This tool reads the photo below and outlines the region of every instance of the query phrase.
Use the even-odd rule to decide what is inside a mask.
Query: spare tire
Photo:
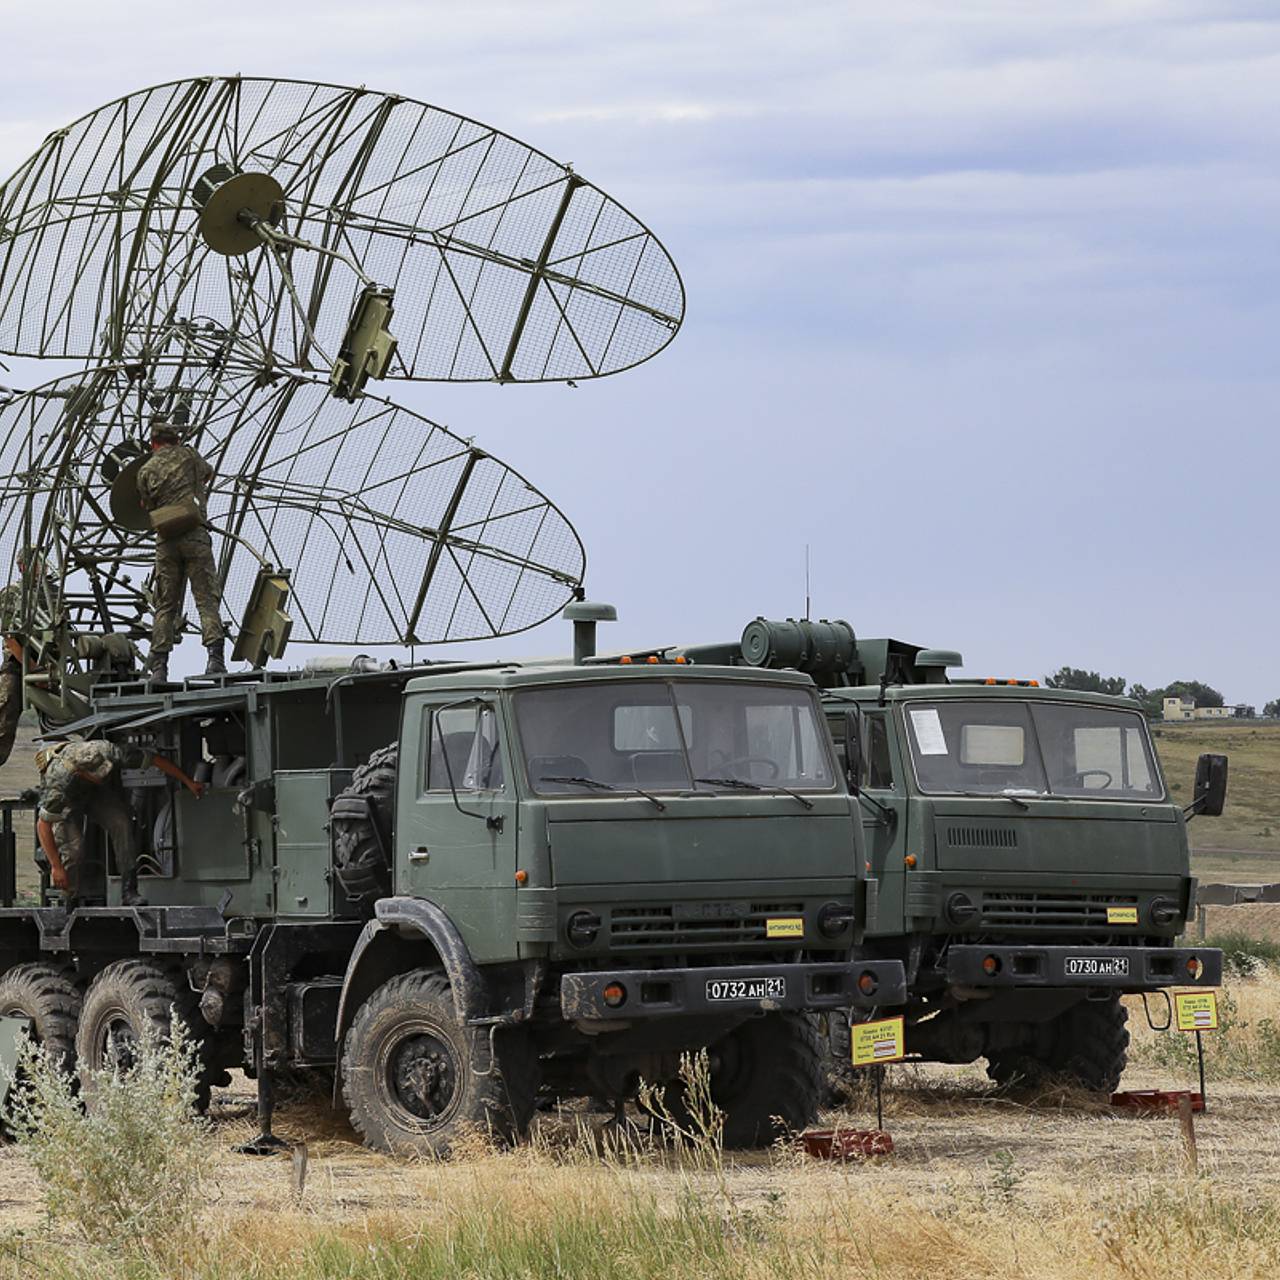
[[[337,879],[349,900],[370,915],[377,900],[392,892],[391,834],[398,760],[398,744],[392,744],[373,753],[367,762],[354,771],[351,782],[333,801],[330,812],[330,829]]]

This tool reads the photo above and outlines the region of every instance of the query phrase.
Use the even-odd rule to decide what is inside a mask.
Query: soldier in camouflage
[[[0,766],[6,763],[12,751],[23,706],[24,649],[21,637],[15,632],[22,606],[23,585],[20,580],[0,590],[0,633],[3,637],[3,656],[0,662]],[[26,574],[27,566],[40,563],[33,549],[25,548],[17,556],[17,566],[21,574]]]
[[[156,767],[183,784],[199,799],[205,789],[171,761],[137,748],[98,739],[53,745],[36,754],[41,776],[36,835],[50,867],[52,883],[66,894],[68,906],[79,900],[83,867],[84,822],[86,818],[109,836],[122,880],[123,905],[147,905],[137,890],[137,839],[133,816],[121,779],[122,770]]]
[[[13,627],[20,606],[21,588],[20,584],[11,584],[0,591],[0,627],[3,633],[3,660],[0,664],[0,766],[6,763],[12,751],[23,706],[23,675],[22,648],[20,642],[13,634]]]
[[[153,513],[162,508],[188,507],[198,523],[176,536],[157,536],[154,576],[155,610],[149,668],[153,680],[168,681],[168,663],[187,585],[189,581],[200,617],[202,638],[208,654],[206,674],[225,674],[225,633],[219,612],[220,592],[209,533],[205,525],[207,491],[213,468],[194,449],[182,443],[179,429],[162,421],[153,426],[151,440],[153,453],[138,472],[138,491],[143,509]]]

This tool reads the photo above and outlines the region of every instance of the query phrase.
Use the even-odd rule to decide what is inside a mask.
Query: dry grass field
[[[213,1141],[218,1149],[196,1229],[164,1250],[88,1246],[47,1218],[29,1165],[15,1149],[0,1151],[1,1276],[204,1277],[613,1277],[630,1278],[874,1277],[878,1280],[968,1280],[972,1277],[1194,1277],[1217,1280],[1275,1276],[1280,1260],[1280,982],[1274,975],[1233,984],[1225,1032],[1210,1042],[1209,1111],[1196,1118],[1198,1166],[1191,1168],[1176,1119],[1116,1113],[1083,1097],[1008,1098],[993,1092],[978,1068],[891,1067],[885,1120],[897,1146],[893,1155],[867,1163],[836,1164],[810,1159],[789,1146],[738,1158],[707,1151],[677,1155],[641,1142],[629,1150],[601,1142],[598,1117],[543,1116],[530,1146],[501,1154],[481,1144],[449,1163],[407,1164],[368,1153],[315,1101],[285,1107],[278,1129],[309,1147],[309,1175],[298,1196],[289,1157],[258,1159],[232,1154],[231,1147],[251,1134],[251,1095],[244,1081],[215,1099]],[[1133,1002],[1134,1060],[1126,1087],[1183,1087],[1195,1080],[1190,1040],[1146,1031],[1140,1002]],[[850,1128],[874,1123],[862,1104],[827,1117]]]

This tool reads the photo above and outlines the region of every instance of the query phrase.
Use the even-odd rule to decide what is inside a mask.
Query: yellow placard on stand
[[[851,1028],[851,1058],[853,1066],[874,1065],[901,1060],[905,1055],[904,1017],[897,1016],[891,1018],[853,1024]]]
[[[1216,1030],[1219,1026],[1216,993],[1212,991],[1176,993],[1174,997],[1176,1024],[1178,1030],[1188,1032],[1210,1030]]]

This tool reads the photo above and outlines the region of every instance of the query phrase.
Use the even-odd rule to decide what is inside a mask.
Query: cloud
[[[1039,675],[1064,663],[1121,672],[1148,685],[1194,676],[1258,704],[1277,695],[1265,640],[1280,626],[1270,573],[1278,298],[1280,12],[1261,0],[982,0],[805,0],[659,1],[627,7],[576,0],[458,4],[279,0],[245,20],[148,1],[4,6],[7,72],[0,90],[0,171],[12,170],[50,130],[123,91],[193,72],[287,75],[392,89],[487,121],[568,162],[637,213],[671,248],[689,289],[689,321],[671,349],[646,367],[578,389],[391,387],[392,396],[479,439],[560,501],[587,541],[594,591],[619,603],[618,643],[732,634],[755,612],[795,612],[806,541],[824,610],[851,618],[858,630],[963,647],[975,668]],[[546,653],[564,639],[553,629],[525,646]]]

